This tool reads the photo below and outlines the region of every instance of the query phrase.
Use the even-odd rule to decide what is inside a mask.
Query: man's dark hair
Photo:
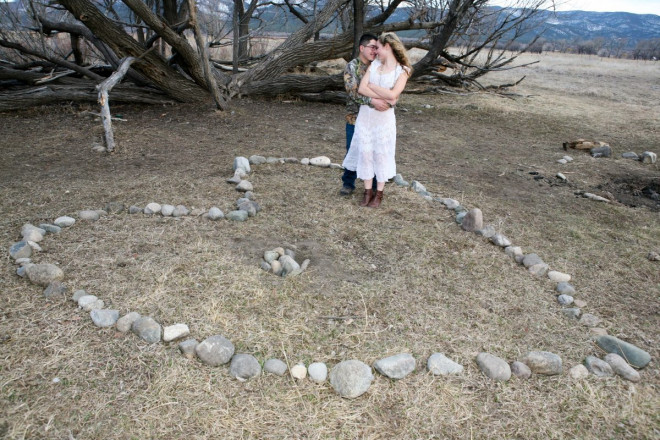
[[[378,40],[378,37],[372,34],[368,33],[362,35],[359,41],[359,45],[364,46],[366,46],[370,41],[374,40]]]

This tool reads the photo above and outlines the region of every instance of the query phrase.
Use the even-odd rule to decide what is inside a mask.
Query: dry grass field
[[[494,94],[403,96],[398,111],[398,169],[408,181],[419,180],[436,196],[456,198],[467,208],[480,207],[486,220],[528,253],[537,253],[554,269],[571,274],[585,311],[601,317],[607,331],[650,352],[653,358],[636,385],[618,378],[572,380],[566,372],[589,355],[604,355],[592,341],[590,330],[562,315],[550,280],[534,278],[491,243],[456,226],[453,213],[402,188],[387,184],[383,206],[377,210],[357,208],[358,196],[340,198],[340,171],[293,164],[259,165],[249,177],[263,212],[244,223],[120,214],[76,225],[44,240],[34,261],[59,263],[72,290],[85,289],[121,312],[136,311],[168,325],[184,321],[198,340],[221,333],[234,343],[238,352],[251,353],[262,362],[274,356],[292,364],[325,361],[330,368],[342,360],[359,359],[368,364],[399,352],[413,353],[417,370],[400,382],[377,375],[368,393],[354,400],[341,399],[329,385],[265,375],[243,383],[230,378],[227,367],[212,368],[181,356],[175,343],[149,345],[133,335],[99,328],[67,298],[45,299],[40,289],[15,275],[15,266],[6,252],[26,222],[37,224],[114,201],[142,206],[153,201],[230,212],[239,194],[227,183],[234,156],[314,157],[323,154],[340,163],[345,150],[342,106],[255,100],[234,101],[228,113],[186,106],[166,107],[113,106],[127,121],[115,123],[118,151],[112,155],[93,154],[90,147],[103,130],[84,106],[47,107],[0,115],[0,242],[5,250],[0,277],[0,431],[6,438],[145,439],[189,438],[402,439],[647,439],[660,438],[660,263],[647,260],[649,251],[660,252],[660,205],[643,194],[644,187],[660,191],[660,166],[621,159],[621,152],[650,150],[660,154],[660,63],[542,54],[537,65],[494,75],[488,82],[507,82],[527,74],[513,99]],[[498,383],[484,377],[473,360],[483,350],[513,362],[533,350],[551,351],[563,357],[564,375]],[[263,251],[279,246],[295,247],[299,260],[310,258],[310,268],[297,278],[280,279],[258,268]],[[561,166],[562,142],[588,137],[611,143],[614,157],[595,159],[583,152],[569,150],[575,161]],[[466,366],[462,375],[436,378],[425,371],[426,358],[437,351]],[[582,190],[614,198],[614,203],[598,203],[579,196]],[[557,171],[569,177],[566,184],[555,179]]]

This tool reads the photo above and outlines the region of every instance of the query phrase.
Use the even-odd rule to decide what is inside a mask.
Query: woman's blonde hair
[[[409,76],[411,75],[413,70],[404,45],[396,34],[392,32],[385,32],[379,36],[378,40],[382,45],[389,44],[395,57],[399,64],[407,68],[406,70]]]

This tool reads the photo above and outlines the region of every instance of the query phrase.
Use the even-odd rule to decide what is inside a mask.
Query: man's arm
[[[371,98],[366,96],[360,95],[358,91],[359,85],[357,74],[357,63],[349,63],[346,67],[344,74],[344,82],[346,91],[349,96],[349,98],[361,105],[371,105]]]

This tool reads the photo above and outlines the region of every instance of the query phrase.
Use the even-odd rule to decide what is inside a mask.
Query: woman
[[[393,107],[404,88],[412,70],[405,48],[395,33],[382,33],[377,42],[377,59],[374,60],[361,81],[358,93],[368,97],[385,99],[392,108],[380,112],[366,105],[361,105],[355,125],[355,131],[350,150],[344,160],[343,165],[347,169],[357,171],[357,177],[363,180],[365,189],[364,196],[359,206],[379,207],[383,197],[383,191],[385,182],[396,175],[395,153],[396,137],[396,121]],[[372,186],[374,175],[377,180],[377,191],[373,193]]]

